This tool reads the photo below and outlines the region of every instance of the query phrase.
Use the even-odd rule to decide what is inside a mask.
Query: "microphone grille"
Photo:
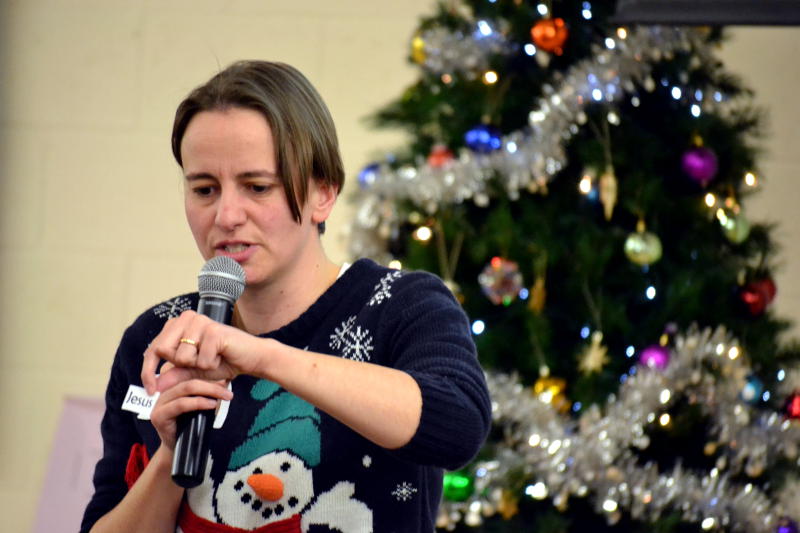
[[[198,290],[201,297],[208,296],[218,296],[229,300],[233,303],[241,296],[245,287],[245,272],[239,263],[227,256],[216,256],[208,261],[201,269],[198,278]]]

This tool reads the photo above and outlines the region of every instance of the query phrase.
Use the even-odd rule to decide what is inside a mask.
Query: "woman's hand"
[[[162,445],[171,451],[174,451],[177,435],[177,417],[188,412],[215,409],[219,401],[232,399],[233,395],[224,381],[215,382],[198,379],[180,380],[180,376],[171,376],[169,381],[177,380],[174,384],[161,393],[151,413],[151,421],[159,435]],[[162,376],[168,376],[179,369],[173,367],[169,362],[162,367]]]
[[[167,321],[162,330],[153,340],[145,352],[141,377],[148,394],[167,390],[180,383],[195,379],[210,381],[229,381],[241,374],[258,375],[263,363],[264,348],[269,341],[254,336],[240,330],[214,321],[193,311],[186,311],[178,317]],[[168,371],[163,373],[157,378],[155,373],[160,360],[165,360],[175,366]]]

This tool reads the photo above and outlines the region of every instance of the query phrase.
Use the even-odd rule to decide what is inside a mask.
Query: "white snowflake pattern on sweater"
[[[400,271],[396,270],[385,274],[374,287],[374,292],[368,304],[369,306],[373,306],[381,304],[385,300],[391,297],[391,290],[393,282],[398,279],[404,274]]]
[[[407,482],[402,483],[397,485],[396,489],[391,493],[398,501],[406,501],[410,500],[417,491],[417,490],[412,484]]]
[[[332,350],[339,350],[344,343],[347,336],[355,322],[356,317],[355,315],[350,317],[339,326],[341,327],[335,328],[335,333],[330,335],[330,340],[329,345]]]
[[[358,361],[369,361],[371,357],[371,353],[374,348],[373,344],[373,338],[368,329],[365,328],[362,330],[361,326],[356,326],[355,330],[351,329],[345,338],[342,352],[342,356],[346,358]]]
[[[369,361],[371,357],[371,353],[374,348],[373,343],[373,338],[368,329],[355,324],[356,316],[354,315],[349,318],[336,328],[334,334],[330,335],[329,347],[334,350],[340,351],[342,357],[358,361]]]
[[[174,318],[179,316],[182,312],[191,309],[191,301],[189,298],[181,296],[182,297],[177,297],[160,304],[153,309],[154,314],[161,318]]]

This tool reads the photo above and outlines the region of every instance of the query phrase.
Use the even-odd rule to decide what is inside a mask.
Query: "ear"
[[[309,204],[311,208],[311,222],[315,225],[325,221],[329,216],[337,200],[339,191],[336,187],[319,180],[312,179],[310,184],[309,193]]]

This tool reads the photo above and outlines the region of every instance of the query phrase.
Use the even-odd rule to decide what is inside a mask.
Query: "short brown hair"
[[[209,81],[193,90],[178,106],[174,121],[171,141],[173,154],[179,165],[183,166],[180,150],[181,142],[190,121],[199,112],[237,107],[255,110],[264,116],[271,129],[276,153],[277,171],[282,182],[293,217],[298,223],[301,219],[300,207],[307,199],[307,178],[311,177],[341,192],[344,181],[344,173],[334,124],[329,111],[320,95],[303,74],[290,65],[274,62],[249,60],[236,62],[212,77]]]

